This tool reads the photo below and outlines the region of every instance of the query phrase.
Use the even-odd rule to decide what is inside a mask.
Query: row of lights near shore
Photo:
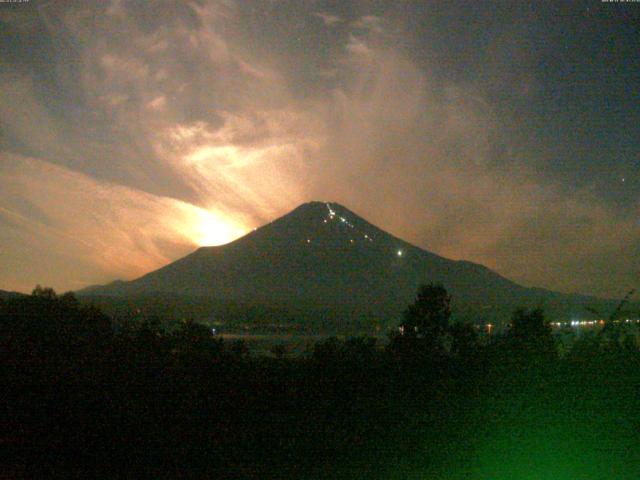
[[[606,324],[605,320],[601,319],[599,320],[574,320],[566,322],[550,322],[549,325],[553,328],[557,328],[570,327],[574,328],[583,327],[594,327],[598,326],[602,327]],[[629,319],[614,320],[613,324],[625,324],[629,325],[636,324],[640,324],[640,319]],[[489,336],[496,325],[490,323],[477,327],[485,331]]]
[[[573,320],[566,322],[550,322],[551,326],[556,328],[569,327],[588,327],[603,326],[607,323],[603,318],[598,320]],[[636,324],[640,323],[640,319],[636,319],[626,318],[628,319],[613,320],[612,323],[617,324]]]

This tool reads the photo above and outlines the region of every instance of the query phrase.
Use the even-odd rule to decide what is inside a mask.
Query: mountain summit
[[[115,282],[109,285],[87,289],[80,294],[96,296],[126,296],[168,294],[181,297],[202,298],[217,302],[232,302],[236,305],[258,305],[275,307],[288,311],[292,317],[303,317],[302,312],[313,312],[314,318],[337,324],[371,322],[386,324],[395,323],[403,310],[411,301],[420,283],[441,282],[454,297],[454,311],[460,316],[479,316],[491,321],[507,317],[516,306],[572,307],[594,300],[588,297],[561,294],[541,289],[524,288],[481,265],[470,262],[450,260],[412,245],[383,231],[341,205],[331,202],[310,202],[226,245],[200,248],[185,257],[130,282]]]

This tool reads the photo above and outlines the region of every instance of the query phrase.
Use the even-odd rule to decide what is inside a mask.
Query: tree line
[[[637,478],[639,459],[632,448],[639,438],[633,427],[638,401],[640,353],[634,336],[619,323],[581,337],[564,350],[539,309],[514,311],[509,327],[502,334],[481,338],[473,325],[451,322],[451,298],[443,285],[421,285],[386,346],[381,347],[373,337],[330,338],[316,343],[308,355],[290,356],[277,347],[270,358],[251,356],[244,342],[226,342],[216,337],[208,326],[186,320],[166,329],[162,317],[137,321],[109,318],[97,308],[81,304],[72,294],[57,295],[52,289],[37,287],[31,295],[0,301],[0,379],[6,393],[0,398],[4,471],[14,478],[87,476],[157,478],[229,476],[237,478],[387,478],[405,468],[407,475],[418,470],[426,476],[517,478],[519,462],[492,464],[494,456],[520,458],[529,448],[550,465],[544,474],[570,474],[575,478],[595,478],[611,464],[617,465],[617,478]],[[547,440],[558,447],[550,454],[542,445],[524,441],[504,451],[502,439],[540,430],[541,425],[558,435]],[[568,439],[578,446],[567,452],[565,432],[581,432]],[[613,428],[623,432],[619,438],[608,437]],[[601,458],[601,464],[593,465],[584,459]]]

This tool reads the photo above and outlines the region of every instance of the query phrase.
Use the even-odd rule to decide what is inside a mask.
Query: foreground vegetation
[[[214,337],[208,327],[187,321],[168,332],[158,322],[116,323],[95,308],[81,306],[72,294],[57,296],[52,290],[37,288],[32,295],[0,302],[0,364],[3,470],[9,478],[33,477],[130,478],[328,478],[619,479],[640,479],[639,420],[640,354],[634,337],[612,323],[600,332],[574,340],[570,349],[560,349],[539,311],[516,311],[509,332],[483,341],[469,325],[449,325],[450,299],[442,286],[424,286],[402,320],[404,334],[395,336],[383,350],[372,338],[330,339],[317,343],[309,355],[290,358],[276,348],[272,357],[251,357],[242,341],[228,344]]]

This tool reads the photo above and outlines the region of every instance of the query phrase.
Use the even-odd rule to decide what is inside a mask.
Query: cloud
[[[367,31],[371,33],[377,34],[381,34],[385,33],[384,23],[384,19],[378,16],[372,15],[364,15],[355,21],[351,23],[353,28]]]
[[[382,48],[371,42],[351,36],[342,59],[348,81],[334,92],[327,123],[331,125],[317,182],[319,195],[339,198],[358,212],[366,212],[375,222],[416,243],[452,258],[477,261],[527,285],[544,286],[564,291],[583,291],[605,295],[621,295],[637,281],[638,275],[628,263],[625,245],[638,245],[640,229],[636,220],[617,213],[591,190],[574,188],[571,192],[542,176],[533,163],[529,166],[521,162],[497,165],[492,160],[494,138],[503,134],[492,106],[474,88],[441,81],[429,76],[397,48]]]
[[[313,13],[313,15],[321,19],[323,22],[325,26],[330,27],[343,22],[342,18],[336,15],[328,14],[326,13],[317,12]]]
[[[241,216],[230,216],[214,209],[204,209],[170,198],[155,196],[125,187],[97,181],[85,175],[35,159],[2,153],[0,160],[0,226],[8,247],[2,252],[3,262],[26,266],[40,275],[37,281],[64,288],[76,288],[106,278],[130,277],[160,266],[194,249],[196,245],[225,243],[246,232],[246,226],[239,222]],[[27,288],[36,280],[22,268],[2,272],[2,280]]]
[[[526,284],[607,294],[623,294],[636,274],[627,261],[630,245],[640,245],[639,225],[620,215],[587,188],[569,191],[537,172],[535,158],[497,164],[494,160],[496,142],[510,147],[510,136],[485,90],[486,79],[459,81],[434,74],[430,66],[415,61],[408,35],[392,17],[361,12],[351,24],[332,12],[308,12],[282,20],[263,15],[262,2],[249,10],[260,21],[247,28],[248,13],[233,2],[164,2],[156,6],[114,1],[109,4],[71,4],[58,10],[47,10],[49,28],[62,45],[77,45],[74,56],[51,57],[52,65],[34,64],[34,70],[49,68],[54,84],[16,68],[0,75],[0,120],[2,127],[0,162],[0,233],[3,259],[11,267],[0,276],[4,288],[28,289],[38,282],[69,289],[117,278],[133,278],[179,257],[198,245],[229,240],[311,199],[337,200],[394,233],[440,254],[480,262]],[[312,14],[327,26],[318,35],[317,51],[309,52],[290,34]],[[532,84],[526,75],[519,79],[519,89]],[[427,59],[430,45],[420,46]],[[492,63],[486,71],[501,70]]]

